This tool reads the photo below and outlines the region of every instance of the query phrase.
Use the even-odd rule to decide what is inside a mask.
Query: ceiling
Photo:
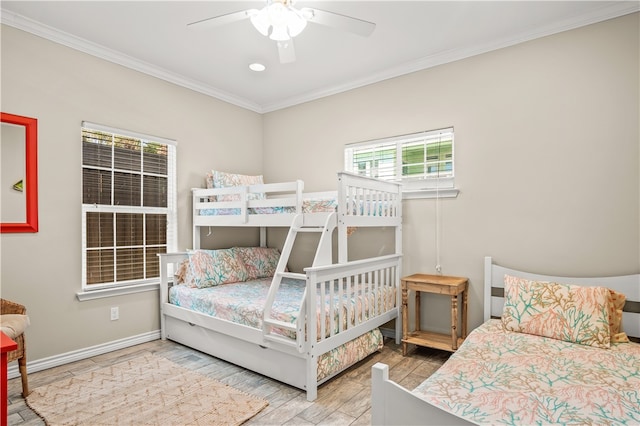
[[[294,40],[297,61],[287,64],[280,64],[276,43],[261,34],[246,20],[212,28],[198,30],[186,27],[189,23],[239,10],[264,7],[265,1],[9,1],[1,0],[1,22],[96,56],[163,79],[260,113],[272,111],[419,70],[634,12],[640,9],[639,1],[296,1],[296,8],[311,7],[354,17],[376,23],[375,31],[367,38],[334,28],[312,23]],[[259,73],[249,70],[248,65],[254,61],[266,64],[266,70]]]

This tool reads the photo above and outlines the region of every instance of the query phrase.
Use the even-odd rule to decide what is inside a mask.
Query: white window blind
[[[345,169],[354,173],[377,178],[403,182],[404,190],[444,188],[454,188],[454,133],[453,128],[447,128],[346,145],[345,150]]]
[[[157,282],[159,275],[159,261],[157,254],[175,250],[177,246],[176,175],[176,141],[90,123],[82,122],[82,254],[83,272],[82,282],[84,291],[139,284]]]

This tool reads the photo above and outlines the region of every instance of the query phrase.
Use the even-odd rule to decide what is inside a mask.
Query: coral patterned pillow
[[[248,274],[248,280],[271,277],[275,274],[276,268],[281,254],[277,248],[259,247],[237,247],[237,251],[246,267]]]
[[[229,283],[246,281],[247,277],[247,270],[241,259],[237,255],[235,249],[221,249],[217,250],[196,250],[188,251],[190,274],[194,284],[199,288],[204,288]]]
[[[505,302],[502,321],[507,330],[531,334],[603,348],[610,348],[610,335],[609,316],[610,294],[609,289],[602,287],[584,287],[548,282],[538,282],[516,277],[505,275]]]
[[[259,184],[263,184],[263,175],[258,175],[254,176],[228,173],[215,170],[212,170],[210,174],[207,174],[207,184],[209,188],[209,183],[210,181],[213,188],[223,188],[241,186],[246,186]],[[229,194],[227,195],[222,195],[218,196],[218,201],[234,201],[238,200],[238,195]],[[253,193],[248,195],[248,199],[265,199],[265,193]]]
[[[185,285],[191,287],[196,287],[195,283],[193,282],[193,278],[191,272],[189,260],[188,258],[180,262],[174,274],[174,280],[175,284],[180,284]]]

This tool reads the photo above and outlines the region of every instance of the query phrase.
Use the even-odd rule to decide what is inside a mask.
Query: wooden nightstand
[[[402,294],[402,324],[403,334],[402,345],[403,355],[407,354],[408,343],[454,352],[466,337],[467,331],[468,279],[463,277],[444,276],[421,274],[415,274],[401,278]],[[451,295],[451,334],[434,333],[420,330],[420,292],[448,295]],[[415,291],[415,331],[408,332],[408,303],[407,299],[409,290]],[[462,295],[462,319],[461,336],[458,336],[458,304],[460,295]]]

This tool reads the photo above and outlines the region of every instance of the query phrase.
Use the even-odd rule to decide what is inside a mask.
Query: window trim
[[[98,299],[102,298],[119,296],[149,291],[154,291],[159,290],[159,279],[156,282],[131,285],[123,285],[115,287],[111,287],[89,290],[83,290],[76,293],[76,296],[79,301],[85,301]]]
[[[134,213],[143,210],[147,213],[161,213],[167,215],[167,252],[177,251],[177,234],[178,226],[177,203],[177,161],[176,154],[178,141],[84,121],[81,125],[81,129],[89,129],[152,142],[160,143],[169,146],[172,157],[167,163],[167,207],[146,207],[101,205],[81,203],[82,253],[81,290],[75,294],[80,301],[155,290],[159,288],[159,277],[154,277],[107,284],[100,284],[86,285],[86,257],[87,253],[86,238],[86,222],[87,212],[109,212]],[[85,164],[81,163],[81,173]]]
[[[348,144],[344,147],[344,164],[345,170],[357,173],[353,168],[353,150],[364,147],[371,147],[375,145],[392,144],[396,144],[396,168],[402,168],[400,149],[406,144],[423,140],[429,136],[444,132],[451,132],[452,136],[452,152],[453,156],[452,167],[452,176],[429,178],[415,178],[410,177],[395,179],[395,181],[401,181],[402,187],[403,199],[436,198],[456,198],[459,193],[459,189],[455,187],[455,145],[454,126],[442,128],[372,140]]]
[[[404,200],[411,199],[429,199],[452,198],[456,198],[460,191],[458,188],[447,188],[445,189],[420,189],[412,190],[408,189],[402,191],[402,195]]]

